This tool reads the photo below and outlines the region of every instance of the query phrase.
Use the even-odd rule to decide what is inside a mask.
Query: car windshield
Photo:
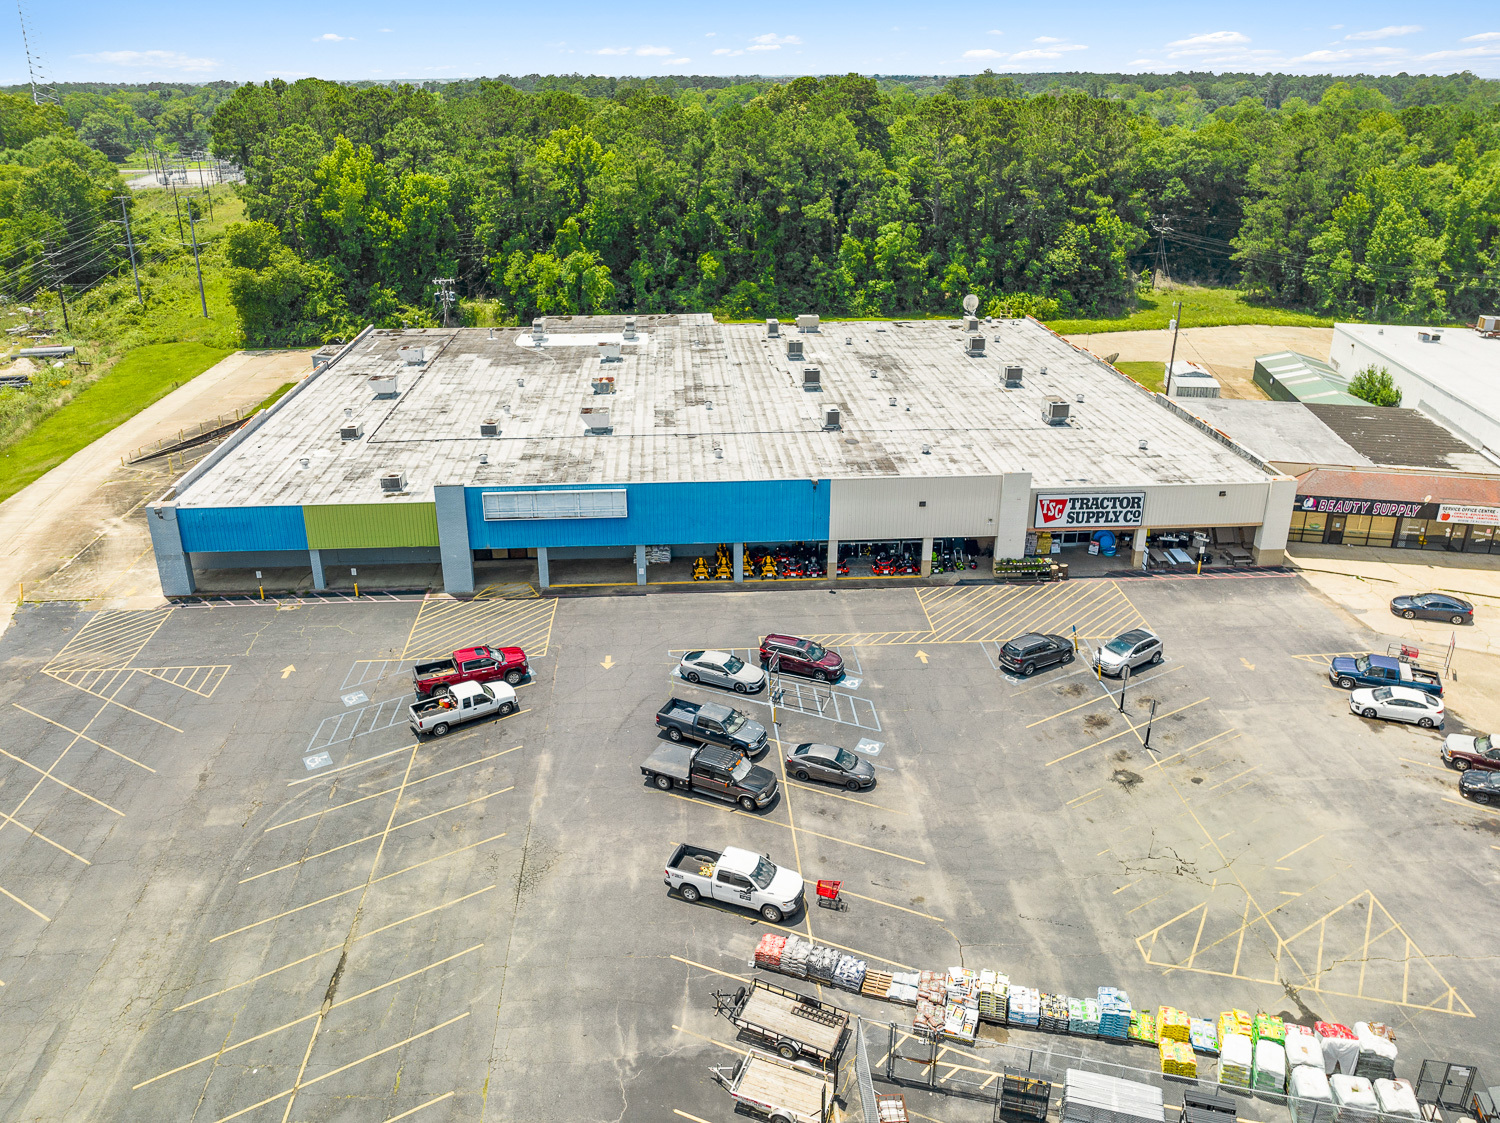
[[[746,716],[736,711],[732,711],[729,717],[724,724],[724,730],[728,733],[733,733],[739,730],[746,722]]]
[[[1368,656],[1361,656],[1355,660],[1355,668],[1361,673],[1367,672],[1370,666],[1370,662]]]
[[[1481,735],[1475,739],[1474,746],[1474,751],[1484,753],[1491,747],[1491,735]]]
[[[724,663],[724,669],[730,674],[735,674],[744,668],[745,663],[737,657],[731,655],[728,660]]]
[[[856,766],[859,760],[852,753],[844,749],[839,749],[835,755],[834,759],[839,768],[846,771],[852,771]]]
[[[822,660],[827,653],[825,649],[816,644],[810,644],[806,649],[806,657],[810,660],[815,662]]]
[[[1381,687],[1372,691],[1372,696],[1374,700],[1382,702],[1389,700],[1392,696],[1391,688],[1386,687]]]
[[[1125,654],[1131,652],[1135,646],[1136,640],[1127,636],[1120,636],[1109,642],[1104,649],[1116,654]]]
[[[746,779],[749,775],[752,766],[747,758],[741,757],[731,772],[731,777],[737,783],[743,784]]]
[[[776,866],[765,858],[761,858],[750,877],[753,882],[758,889],[765,890],[771,882],[776,872]]]

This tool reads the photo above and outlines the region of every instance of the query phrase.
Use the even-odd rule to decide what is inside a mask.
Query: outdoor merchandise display
[[[1057,1034],[1064,1034],[1068,1032],[1068,997],[1043,992],[1040,996],[1040,1008],[1039,1027],[1042,1031]]]
[[[1099,1035],[1100,1017],[1100,1005],[1098,999],[1084,999],[1068,998],[1068,1032],[1073,1035],[1094,1037]]]
[[[1221,1012],[1218,1021],[1218,1036],[1221,1042],[1231,1033],[1238,1033],[1250,1037],[1252,1033],[1252,1018],[1248,1012],[1237,1009]]]
[[[839,959],[833,973],[833,984],[842,989],[857,992],[861,990],[867,969],[866,962],[844,953]]]
[[[1421,1110],[1411,1083],[1403,1079],[1382,1079],[1373,1080],[1373,1087],[1381,1112],[1387,1115],[1421,1119]]]
[[[1128,1034],[1129,1040],[1141,1043],[1157,1043],[1156,1021],[1155,1017],[1151,1012],[1143,1010],[1132,1010]]]
[[[1289,1106],[1294,1123],[1304,1123],[1314,1117],[1321,1105],[1332,1104],[1333,1100],[1329,1085],[1329,1079],[1320,1067],[1297,1065],[1291,1069],[1288,1089],[1290,1097]]]
[[[1158,1039],[1185,1042],[1190,1042],[1190,1017],[1182,1010],[1167,1006],[1160,1006],[1157,1011],[1156,1020]]]
[[[1252,1086],[1255,1091],[1275,1095],[1283,1093],[1286,1087],[1286,1052],[1281,1043],[1268,1037],[1262,1037],[1254,1041],[1254,1069],[1252,1073]]]
[[[1176,1041],[1163,1040],[1158,1045],[1162,1073],[1191,1078],[1197,1078],[1197,1058],[1190,1044]]]
[[[1252,1039],[1256,1041],[1265,1039],[1283,1044],[1285,1036],[1284,1020],[1277,1016],[1266,1014],[1257,1014],[1252,1023]]]
[[[989,970],[982,970],[980,974],[977,998],[978,1011],[980,1020],[996,1024],[1006,1024],[1008,1017],[1009,977],[1003,974]]]
[[[1067,1123],[1099,1123],[1102,1119],[1114,1123],[1163,1123],[1165,1115],[1161,1089],[1135,1081],[1074,1069],[1067,1069],[1061,1108],[1061,1119]]]
[[[1253,1066],[1251,1038],[1244,1033],[1232,1032],[1221,1039],[1221,1048],[1219,1064],[1219,1080],[1222,1084],[1249,1089],[1251,1085],[1251,1079]]]
[[[1359,1056],[1353,1074],[1372,1080],[1394,1078],[1394,1066],[1397,1056],[1397,1048],[1394,1041],[1394,1032],[1382,1023],[1356,1022],[1354,1031],[1359,1051]]]
[[[1018,1026],[1036,1028],[1040,1018],[1040,992],[1034,988],[1022,987],[1012,987],[1010,994],[1009,1009],[1009,1024]]]
[[[1125,1040],[1129,1035],[1132,1012],[1128,993],[1113,987],[1099,987],[1097,992],[1100,1011],[1099,1036]]]
[[[1218,1033],[1214,1022],[1208,1019],[1192,1018],[1190,1022],[1190,1043],[1193,1050],[1210,1055],[1217,1055],[1219,1050],[1218,1045]]]
[[[1337,1109],[1336,1118],[1338,1123],[1374,1123],[1374,1117],[1380,1108],[1370,1081],[1362,1077],[1338,1073],[1329,1079],[1330,1090]]]
[[[1341,1024],[1321,1022],[1315,1023],[1314,1030],[1320,1040],[1323,1054],[1325,1073],[1331,1076],[1337,1072],[1353,1076],[1359,1057],[1359,1047],[1357,1039],[1352,1031]]]
[[[1306,1027],[1294,1024],[1287,1024],[1284,1044],[1289,1067],[1293,1070],[1300,1066],[1315,1067],[1322,1073],[1324,1065],[1321,1040],[1314,1032]]]

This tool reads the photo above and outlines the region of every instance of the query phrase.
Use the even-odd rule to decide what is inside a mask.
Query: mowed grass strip
[[[1164,380],[1165,364],[1160,361],[1141,361],[1121,362],[1117,361],[1112,365],[1130,378],[1151,391],[1160,393],[1164,390]]]
[[[109,370],[0,453],[0,502],[178,387],[234,352],[197,343],[174,343],[141,346],[129,352]]]
[[[1183,286],[1140,296],[1135,310],[1120,316],[1048,320],[1046,326],[1063,335],[1136,330],[1166,329],[1176,310],[1176,302],[1182,301],[1181,328],[1257,325],[1311,327],[1332,327],[1335,321],[1331,318],[1249,302],[1243,293],[1233,289]]]

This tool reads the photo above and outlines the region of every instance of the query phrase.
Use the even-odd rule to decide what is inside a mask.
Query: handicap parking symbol
[[[326,751],[311,755],[303,757],[305,767],[309,772],[332,764],[332,756]]]
[[[855,751],[861,753],[872,756],[879,755],[884,746],[884,742],[874,740],[867,738],[861,738],[855,747]]]

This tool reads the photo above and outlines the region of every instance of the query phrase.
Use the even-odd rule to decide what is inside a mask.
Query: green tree
[[[1349,384],[1349,392],[1354,396],[1378,406],[1393,407],[1401,405],[1402,396],[1387,368],[1374,366],[1373,364],[1360,370]]]

